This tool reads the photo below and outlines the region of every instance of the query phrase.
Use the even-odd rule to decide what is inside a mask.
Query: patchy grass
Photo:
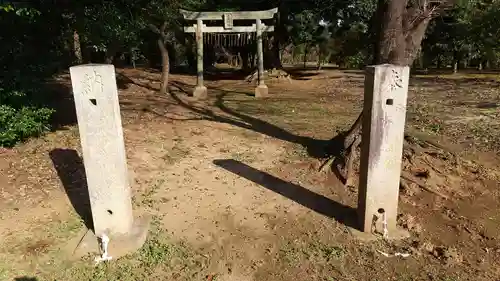
[[[141,207],[149,210],[153,210],[158,211],[158,205],[161,201],[162,199],[156,196],[158,192],[163,186],[165,183],[165,179],[160,178],[151,184],[144,192],[133,197],[133,204],[137,207]]]
[[[5,205],[1,227],[12,231],[2,233],[0,247],[0,281],[23,276],[45,280],[235,280],[242,281],[265,280],[275,281],[306,280],[497,280],[500,256],[498,218],[494,210],[498,210],[497,161],[491,170],[481,169],[481,163],[458,164],[457,157],[431,151],[421,157],[414,157],[410,160],[423,165],[424,174],[447,174],[437,185],[451,200],[444,200],[410,183],[401,193],[399,210],[403,215],[397,220],[412,232],[412,237],[406,241],[361,243],[348,234],[347,226],[337,220],[339,213],[356,206],[357,190],[345,188],[333,175],[317,172],[318,160],[312,159],[310,143],[317,144],[332,137],[336,130],[345,129],[356,117],[362,106],[363,78],[360,72],[327,71],[306,73],[307,80],[297,80],[290,84],[269,84],[271,98],[259,100],[245,94],[253,91],[252,85],[235,81],[208,81],[209,99],[200,103],[185,95],[194,83],[194,77],[172,75],[173,82],[182,84],[183,90],[172,89],[172,96],[160,96],[146,87],[131,85],[120,93],[129,169],[135,172],[133,207],[140,212],[150,212],[156,216],[152,230],[145,245],[137,253],[94,267],[90,255],[79,261],[69,261],[62,251],[64,243],[82,229],[83,223],[62,204],[50,204],[44,209],[33,211],[33,206],[62,201],[66,195],[47,155],[52,149],[64,147],[79,149],[78,130],[60,131],[12,150],[0,162],[0,172],[5,173],[7,180],[0,178],[1,191],[13,202],[24,202],[17,205]],[[478,149],[493,155],[499,151],[499,86],[489,77],[450,75],[417,75],[411,80],[407,124],[408,132],[450,139],[443,146],[458,144],[463,151]],[[137,80],[157,81],[160,74],[131,69],[120,71]],[[240,169],[223,168],[214,164],[220,158],[240,163]],[[412,255],[406,259],[381,255],[377,250],[389,253],[408,252]],[[431,168],[424,163],[439,159]],[[47,194],[36,201],[35,194]]]
[[[138,252],[111,262],[102,263],[94,267],[91,257],[89,257],[75,265],[68,271],[53,280],[114,280],[118,281],[153,280],[161,279],[168,280],[200,280],[203,275],[207,263],[206,258],[198,254],[183,242],[173,242],[156,223],[145,244]]]
[[[7,280],[16,276],[33,276],[38,281],[61,280],[111,280],[122,281],[151,280],[167,278],[166,280],[200,280],[206,268],[207,260],[205,256],[199,254],[183,242],[174,242],[160,227],[158,217],[154,222],[147,241],[139,251],[124,257],[94,266],[93,256],[87,256],[80,260],[70,262],[62,250],[61,245],[45,243],[41,240],[30,244],[25,248],[17,248],[20,252],[8,253],[12,255],[18,255],[22,252],[26,253],[22,260],[4,259],[0,263],[0,274],[1,280]],[[55,229],[55,231],[46,237],[56,238],[59,243],[76,234],[76,230],[81,229],[81,223],[67,224],[51,224],[38,234]],[[30,262],[30,268],[19,268],[15,265],[24,264],[27,258]]]

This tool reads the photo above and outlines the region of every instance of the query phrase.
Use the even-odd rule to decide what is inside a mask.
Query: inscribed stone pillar
[[[204,50],[203,49],[203,20],[197,20],[196,29],[196,34],[197,56],[197,84],[195,89],[193,93],[193,96],[198,99],[205,99],[207,96],[207,89],[204,85],[203,70],[203,55]]]
[[[115,74],[114,65],[99,65],[91,64],[70,67],[70,71],[84,161],[92,213],[94,232],[98,237],[104,233],[108,235],[129,233],[132,229],[133,221],[130,185],[129,187],[125,150]]]
[[[257,43],[257,47],[258,69],[258,85],[255,90],[255,97],[266,97],[268,94],[268,87],[265,85],[264,80],[264,70],[263,53],[263,49],[262,28],[263,28],[262,24],[261,19],[256,19],[256,27]]]
[[[358,213],[362,232],[371,232],[374,226],[378,232],[384,232],[390,237],[397,236],[396,222],[402,157],[409,75],[409,67],[405,67],[385,64],[386,65],[369,66],[366,71],[365,76],[364,105],[362,131],[362,140],[358,208]],[[374,225],[374,218],[379,221]]]

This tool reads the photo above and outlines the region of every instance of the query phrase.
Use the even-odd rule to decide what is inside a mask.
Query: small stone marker
[[[134,221],[132,210],[131,196],[120,112],[114,65],[89,64],[70,67],[70,72],[83,155],[90,201],[95,236],[100,237],[104,234],[111,237],[110,245],[121,243],[120,247],[127,248],[136,248],[142,246],[146,237],[149,223],[147,218],[143,221]],[[119,257],[119,253],[111,251],[112,255]]]
[[[372,232],[374,227],[379,232],[390,238],[395,238],[405,234],[396,228],[396,224],[403,145],[409,77],[409,67],[405,67],[385,64],[367,67],[365,78],[364,105],[362,131],[362,138],[358,208],[358,215],[360,219],[361,231],[367,233]]]

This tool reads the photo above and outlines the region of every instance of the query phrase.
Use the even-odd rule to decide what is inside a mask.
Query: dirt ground
[[[421,150],[405,153],[403,170],[419,180],[401,186],[399,224],[410,231],[411,238],[400,241],[359,241],[348,230],[354,225],[357,188],[346,188],[333,173],[319,171],[322,160],[319,151],[324,142],[353,122],[362,107],[363,76],[361,71],[330,69],[320,71],[291,69],[292,82],[269,83],[270,99],[257,99],[252,96],[254,86],[235,75],[223,76],[221,80],[206,76],[209,97],[208,101],[196,101],[189,96],[195,82],[195,77],[179,74],[171,75],[170,95],[158,95],[159,73],[148,69],[117,69],[119,93],[129,168],[132,180],[134,208],[138,216],[150,212],[154,217],[150,238],[140,252],[93,268],[92,257],[71,261],[63,250],[68,241],[77,236],[89,221],[88,202],[77,126],[72,124],[13,148],[0,150],[0,280],[229,280],[233,281],[348,280],[500,280],[500,154],[500,89],[497,74],[438,74],[414,75],[411,80],[406,133],[428,141]],[[70,78],[65,73],[56,81],[68,88]],[[392,256],[397,252],[410,254],[406,257]],[[67,98],[66,109],[71,108],[72,100]]]

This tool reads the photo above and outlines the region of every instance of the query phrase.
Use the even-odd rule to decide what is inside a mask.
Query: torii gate
[[[268,95],[268,87],[265,85],[263,77],[264,73],[262,36],[263,32],[270,32],[274,31],[274,26],[267,26],[261,22],[266,19],[272,19],[278,11],[278,7],[270,10],[260,11],[219,12],[193,12],[180,9],[180,12],[183,16],[185,20],[196,21],[196,24],[190,27],[184,27],[184,33],[196,33],[197,57],[197,85],[193,93],[194,98],[203,99],[207,97],[207,89],[204,85],[203,76],[203,33],[243,33],[256,32],[257,40],[258,72],[258,85],[255,90],[255,97],[264,97]],[[255,24],[251,26],[233,26],[233,20],[255,20]],[[224,26],[207,26],[203,24],[203,20],[224,20]]]

